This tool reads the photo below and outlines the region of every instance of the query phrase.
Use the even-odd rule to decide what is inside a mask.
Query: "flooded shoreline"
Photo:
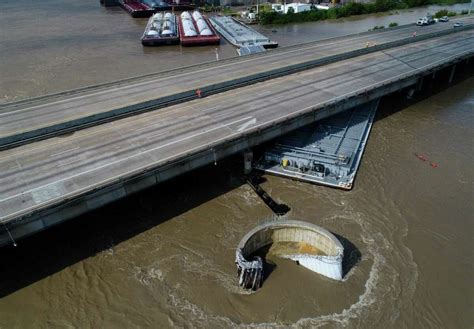
[[[128,328],[145,327],[216,327],[391,328],[468,328],[474,321],[471,309],[474,292],[471,284],[473,255],[471,250],[473,227],[472,221],[473,143],[474,79],[471,75],[451,86],[435,86],[415,102],[402,102],[399,94],[383,100],[372,131],[353,190],[348,192],[267,175],[261,185],[277,202],[287,204],[292,210],[283,218],[303,220],[323,227],[334,233],[350,251],[345,265],[348,270],[342,283],[335,283],[286,260],[270,257],[274,267],[259,293],[249,293],[239,288],[234,265],[235,248],[242,237],[260,221],[274,217],[273,213],[246,183],[241,156],[234,156],[184,175],[19,242],[19,247],[0,248],[0,328],[100,327]],[[58,0],[49,0],[22,12],[27,2],[6,0],[0,7],[10,9],[9,15],[1,10],[2,45],[0,52],[0,86],[6,100],[18,99],[80,87],[215,58],[214,47],[187,50],[177,47],[146,50],[135,40],[146,20],[133,20],[121,10],[104,11],[95,0],[58,6]],[[360,19],[282,27],[275,34],[281,44],[304,41],[295,37],[323,38],[365,30],[392,18],[367,17]],[[236,56],[235,50],[226,43],[220,46],[221,58]],[[41,18],[45,8],[50,11],[49,22]],[[429,161],[422,161],[414,154],[423,154]],[[35,27],[40,33],[36,36],[28,34]],[[106,28],[114,23],[114,32]]]

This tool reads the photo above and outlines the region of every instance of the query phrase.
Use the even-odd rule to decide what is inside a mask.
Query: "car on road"
[[[458,27],[462,27],[463,25],[463,23],[461,22],[456,22],[453,26],[454,28]]]
[[[416,25],[421,26],[430,25],[435,23],[435,19],[430,15],[428,14],[427,16],[419,18],[416,23]]]
[[[444,16],[440,18],[439,17],[439,22],[448,22],[449,20],[448,16]]]
[[[419,18],[417,22],[416,23],[417,26],[421,26],[428,25],[427,22],[428,21],[424,18]]]

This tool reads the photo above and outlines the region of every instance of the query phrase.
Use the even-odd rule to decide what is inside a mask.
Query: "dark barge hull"
[[[176,45],[180,43],[180,41],[179,37],[163,38],[159,37],[161,38],[145,38],[141,40],[143,46],[152,46],[171,45]]]
[[[273,43],[263,44],[263,46],[265,49],[269,49],[276,48],[278,47],[278,43],[276,42]]]
[[[142,3],[136,0],[125,0],[120,2],[120,6],[126,11],[133,17],[135,18],[144,17],[149,17],[154,13],[154,9],[145,4]]]

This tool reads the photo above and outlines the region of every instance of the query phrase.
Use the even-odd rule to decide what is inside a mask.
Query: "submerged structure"
[[[260,33],[231,17],[225,16],[212,16],[210,19],[212,25],[221,35],[233,45],[239,48],[247,46],[261,46],[265,48],[276,48],[279,44],[276,42],[271,40]]]
[[[370,131],[379,101],[378,99],[322,120],[279,138],[271,147],[266,150],[261,158],[254,164],[254,168],[268,173],[349,190],[353,184]]]
[[[149,20],[147,24],[143,35],[141,41],[143,46],[151,46],[162,45],[179,44],[180,39],[178,32],[178,27],[176,23],[176,16],[171,13],[159,13],[154,14]]]
[[[257,290],[262,285],[264,276],[263,269],[263,261],[258,255],[250,259],[259,249],[272,244],[283,243],[296,243],[300,246],[298,250],[290,249],[286,252],[280,253],[279,257],[295,260],[299,264],[315,272],[332,279],[340,281],[343,277],[342,263],[344,250],[342,244],[333,234],[321,227],[307,222],[292,220],[279,220],[262,224],[256,227],[246,234],[239,244],[236,250],[236,257],[235,262],[237,267],[239,278],[239,285],[247,289]]]

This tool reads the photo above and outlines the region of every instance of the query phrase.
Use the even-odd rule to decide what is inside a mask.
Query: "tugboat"
[[[157,13],[150,17],[141,40],[143,46],[149,46],[168,45],[179,44],[180,39],[178,32],[178,27],[176,23],[176,17],[174,14],[167,12],[169,13]]]

